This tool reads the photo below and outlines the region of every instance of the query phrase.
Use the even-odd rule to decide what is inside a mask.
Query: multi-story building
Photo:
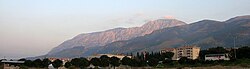
[[[178,60],[182,57],[186,57],[190,59],[194,59],[193,60],[198,58],[200,50],[200,47],[194,46],[181,46],[183,47],[173,48],[168,48],[161,50],[161,53],[169,52],[173,52],[174,53],[174,57],[173,55],[172,60]]]

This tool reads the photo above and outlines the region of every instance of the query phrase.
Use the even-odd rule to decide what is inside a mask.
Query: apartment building
[[[199,57],[200,47],[194,46],[181,46],[183,47],[173,48],[166,48],[162,50],[161,49],[161,53],[169,52],[173,52],[174,53],[174,57],[173,55],[172,60],[178,60],[182,57],[186,57],[190,59],[194,59],[193,60],[198,58]]]

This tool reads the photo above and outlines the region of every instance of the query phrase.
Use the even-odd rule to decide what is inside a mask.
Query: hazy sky
[[[166,17],[170,17],[178,19],[183,21],[189,23],[205,19],[210,19],[222,21],[235,16],[246,15],[250,15],[250,0],[0,0],[0,58],[6,57],[9,58],[17,58],[31,56],[36,56],[44,54],[64,41],[70,39],[78,34],[82,33],[86,33],[105,30],[118,27],[130,27],[139,26],[143,24],[147,21]]]

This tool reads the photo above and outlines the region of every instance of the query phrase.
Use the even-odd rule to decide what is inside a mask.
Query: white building
[[[114,56],[120,59],[121,59],[127,55],[123,55],[119,54],[118,55],[110,54],[96,54],[88,57],[87,56],[87,60],[88,58],[89,60],[93,58],[99,58],[103,55],[107,55],[109,57],[113,57]],[[131,56],[126,56],[129,58],[131,58]]]
[[[209,54],[205,55],[205,60],[230,60],[229,55],[227,54]]]
[[[173,52],[174,54],[172,58],[172,60],[178,60],[182,57],[187,57],[187,58],[195,60],[196,59],[199,57],[200,47],[198,47],[194,45],[192,46],[184,46],[176,48],[166,48],[162,50],[161,49],[161,53],[169,52]]]

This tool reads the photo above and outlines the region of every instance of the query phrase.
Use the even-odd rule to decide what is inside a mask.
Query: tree
[[[207,52],[207,54],[217,54],[228,53],[228,52],[225,48],[221,47],[216,47],[214,48],[209,48]]]
[[[26,60],[24,63],[25,66],[32,67],[34,66],[33,62],[30,60]]]
[[[58,59],[56,59],[56,60],[52,62],[53,67],[57,68],[61,66],[62,66],[63,63],[64,62]]]
[[[245,46],[247,47],[242,47],[237,50],[235,51],[237,51],[236,54],[236,58],[242,59],[243,58],[248,58],[249,60],[250,56],[250,47],[249,47]]]
[[[159,59],[155,58],[151,58],[149,59],[147,64],[150,66],[154,66],[158,65]]]
[[[92,58],[90,61],[90,63],[96,67],[100,66],[101,62],[102,61],[98,58]]]
[[[50,60],[46,58],[47,59],[43,59],[42,63],[42,67],[46,67],[47,68],[51,63],[51,61]]]
[[[187,64],[191,62],[192,60],[186,57],[182,57],[177,61],[181,64]]]
[[[39,59],[37,59],[33,61],[34,65],[34,67],[37,67],[42,68],[43,66],[42,65],[42,61]]]
[[[165,58],[171,59],[173,57],[174,53],[172,52],[164,52],[166,53],[162,53],[162,56]]]
[[[126,56],[122,58],[121,63],[124,65],[128,65],[132,63],[130,58]]]
[[[110,58],[110,63],[114,68],[115,69],[115,67],[121,66],[120,65],[120,59],[114,56]]]
[[[103,55],[99,58],[101,59],[110,58],[106,55]]]
[[[204,60],[205,60],[205,55],[207,54],[207,50],[201,50],[199,54],[199,59]]]
[[[75,58],[71,60],[71,64],[77,67],[84,68],[90,65],[89,61],[85,58]]]
[[[110,58],[106,55],[102,55],[100,58],[101,61],[100,66],[101,67],[108,67],[110,63],[110,59],[109,61]]]
[[[64,66],[66,68],[68,68],[73,65],[69,62],[66,62]]]
[[[24,58],[20,59],[17,61],[26,61],[26,59]]]

